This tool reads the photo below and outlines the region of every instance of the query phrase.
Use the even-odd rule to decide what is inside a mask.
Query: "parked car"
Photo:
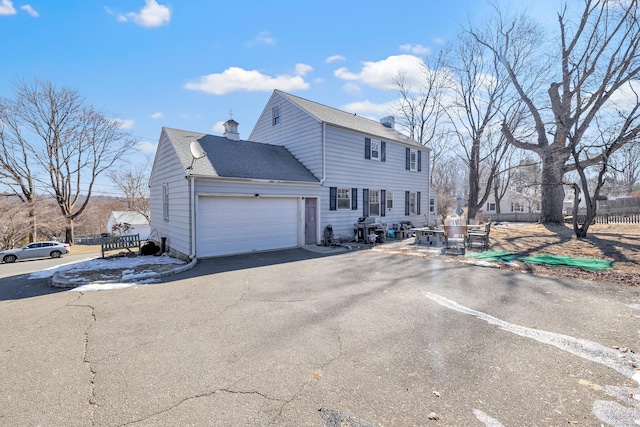
[[[34,258],[47,258],[45,257],[58,258],[62,255],[70,252],[70,245],[67,243],[62,243],[54,241],[46,241],[44,242],[36,242],[28,244],[20,248],[0,251],[0,260],[5,263],[12,263],[18,260]]]

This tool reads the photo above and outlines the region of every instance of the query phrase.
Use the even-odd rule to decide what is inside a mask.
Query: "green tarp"
[[[581,268],[586,270],[590,270],[594,271],[612,268],[614,262],[599,259],[589,258],[580,258],[565,256],[541,254],[526,257],[522,257],[518,252],[502,251],[488,251],[477,253],[469,253],[464,256],[487,261],[500,262],[507,262],[517,260],[528,263],[544,265],[555,265],[567,267]]]

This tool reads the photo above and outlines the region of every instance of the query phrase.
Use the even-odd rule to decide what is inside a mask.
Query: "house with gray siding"
[[[322,188],[319,200],[321,229],[331,224],[335,235],[348,239],[354,235],[354,225],[360,217],[375,216],[388,225],[409,221],[416,226],[434,223],[436,216],[436,195],[430,191],[430,150],[395,129],[394,117],[386,117],[379,121],[368,119],[277,90],[275,90],[266,105],[249,137],[249,140],[284,146],[321,181]]]
[[[151,210],[151,238],[179,257],[190,259],[296,247],[322,243],[325,228],[331,223],[335,235],[350,241],[354,236],[354,225],[362,217],[376,216],[389,225],[408,220],[418,227],[435,219],[435,196],[429,190],[429,150],[394,129],[393,118],[387,117],[381,122],[364,118],[276,90],[272,95],[247,140],[239,139],[238,124],[232,120],[226,121],[224,136],[218,136],[166,127],[162,129],[150,178]]]

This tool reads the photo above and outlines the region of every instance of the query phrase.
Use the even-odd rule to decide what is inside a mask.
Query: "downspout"
[[[322,124],[322,178],[320,182],[323,186],[326,178],[326,149],[325,145],[326,131],[326,124],[324,121]]]
[[[196,231],[195,220],[195,178],[192,176],[190,176],[190,194],[191,202],[190,206],[191,228],[191,249],[190,260],[192,261],[195,259],[196,255],[195,235]]]

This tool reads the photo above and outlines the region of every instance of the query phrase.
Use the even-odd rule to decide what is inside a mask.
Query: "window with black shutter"
[[[371,159],[371,139],[369,138],[365,138],[365,159]]]
[[[380,210],[381,216],[386,216],[386,190],[381,190],[380,193]]]
[[[409,191],[405,191],[405,215],[410,215],[410,193]]]
[[[353,210],[357,210],[357,188],[352,188],[351,191],[351,200],[352,198],[351,206],[352,204],[351,209]]]
[[[368,189],[364,189],[362,190],[363,196],[363,217],[368,217],[369,215],[369,191]]]
[[[416,210],[418,215],[421,214],[421,192],[417,192],[416,195]]]
[[[330,187],[330,199],[329,197],[330,205],[330,210],[336,210],[337,208],[337,187]]]

